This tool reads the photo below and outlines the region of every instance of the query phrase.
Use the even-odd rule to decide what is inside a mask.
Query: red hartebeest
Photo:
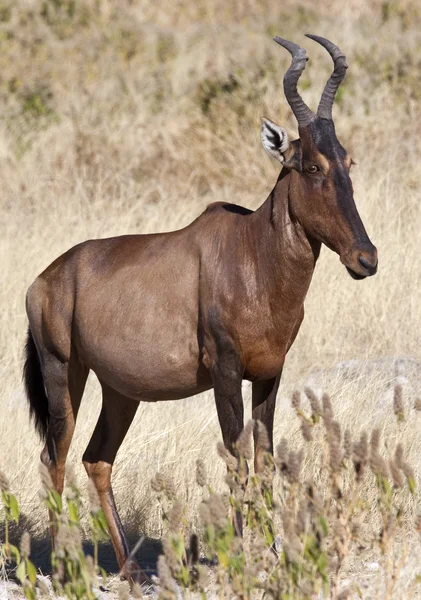
[[[231,451],[243,427],[242,379],[252,381],[252,417],[265,423],[271,443],[276,395],[285,358],[297,334],[304,315],[304,303],[322,243],[339,254],[341,261],[356,280],[372,275],[377,271],[377,250],[370,241],[355,206],[349,172],[352,159],[337,139],[331,113],[335,95],[348,66],[339,48],[324,38],[309,36],[326,48],[334,61],[334,71],[327,82],[316,115],[304,103],[297,90],[297,82],[306,65],[305,49],[280,38],[274,39],[292,54],[292,62],[284,78],[284,92],[299,125],[299,139],[290,142],[284,128],[263,118],[261,134],[264,149],[282,164],[282,170],[268,199],[254,212],[238,205],[218,202],[209,206],[196,220],[182,230],[152,235],[134,235],[87,241],[74,247],[53,262],[33,283],[26,294],[29,325],[24,373],[30,409],[38,431],[47,442],[40,458],[50,471],[56,489],[62,493],[65,463],[89,369],[94,371],[102,385],[103,401],[100,417],[82,460],[98,492],[120,567],[130,579],[142,580],[143,575],[136,563],[128,560],[128,548],[113,498],[110,480],[114,459],[132,421],[140,401],[177,400],[213,388],[224,444]],[[260,449],[255,439],[255,462]]]

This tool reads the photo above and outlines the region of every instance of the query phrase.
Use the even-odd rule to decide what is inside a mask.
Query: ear
[[[288,149],[289,145],[288,135],[286,130],[270,120],[262,117],[261,130],[261,138],[263,146],[270,156],[278,160],[283,164],[285,160],[285,154]]]
[[[284,157],[283,167],[289,169],[293,169],[301,173],[302,171],[302,154],[301,143],[300,139],[296,139],[291,142],[290,143]]]

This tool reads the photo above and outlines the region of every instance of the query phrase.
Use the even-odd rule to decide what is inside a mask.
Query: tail
[[[29,405],[30,416],[34,421],[35,427],[42,439],[46,440],[49,421],[49,417],[48,400],[45,391],[43,377],[38,354],[30,328],[28,328],[27,339],[25,349],[25,363],[23,372],[23,376]]]

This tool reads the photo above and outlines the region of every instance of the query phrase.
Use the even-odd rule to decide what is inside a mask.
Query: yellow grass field
[[[330,392],[337,418],[355,434],[378,425],[382,433],[382,451],[391,450],[399,440],[421,484],[421,419],[412,406],[421,393],[421,160],[421,5],[415,0],[323,0],[175,0],[169,3],[158,0],[44,0],[1,0],[0,5],[0,280],[0,469],[6,473],[34,536],[46,536],[47,515],[40,505],[38,463],[41,445],[29,421],[21,374],[26,330],[25,292],[37,275],[67,248],[86,239],[131,233],[167,231],[185,226],[214,201],[221,200],[256,208],[268,197],[279,171],[260,144],[260,116],[264,115],[287,127],[296,136],[296,124],[283,94],[282,79],[291,56],[271,40],[277,34],[305,46],[310,59],[299,85],[305,101],[315,110],[333,63],[324,50],[303,36],[307,32],[326,36],[342,47],[350,66],[333,111],[338,137],[357,163],[351,172],[357,206],[369,234],[379,251],[379,274],[364,281],[352,281],[336,255],[323,248],[306,302],[306,318],[286,363],[276,411],[275,443],[285,434],[299,447],[303,442],[289,399],[293,390],[309,385],[318,393]],[[184,401],[142,404],[118,456],[113,479],[117,504],[131,531],[158,538],[162,533],[160,510],[149,487],[156,470],[172,473],[195,525],[199,496],[193,471],[197,458],[204,458],[215,489],[223,489],[224,466],[215,453],[220,434],[211,392]],[[86,479],[80,460],[99,414],[100,391],[92,373],[82,405],[69,459],[75,466],[82,488]],[[406,419],[398,428],[393,411],[393,390],[396,383],[403,385]],[[414,532],[408,539],[415,545],[402,580],[421,571],[419,539]],[[371,597],[372,573],[351,560],[351,571],[359,577],[363,597]],[[405,507],[407,522],[413,520],[419,509],[419,492]],[[250,416],[250,384],[244,383],[246,415]],[[369,500],[372,489],[368,486],[364,492]]]

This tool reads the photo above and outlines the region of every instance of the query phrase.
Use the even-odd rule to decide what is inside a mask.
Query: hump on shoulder
[[[243,206],[231,203],[218,201],[219,202],[214,202],[208,205],[203,214],[204,215],[213,214],[215,213],[224,214],[228,213],[242,215],[248,215],[253,213],[254,211]]]

